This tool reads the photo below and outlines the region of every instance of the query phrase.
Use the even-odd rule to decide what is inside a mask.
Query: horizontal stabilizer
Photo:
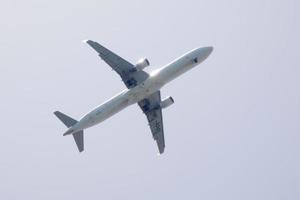
[[[79,152],[82,152],[84,149],[84,136],[83,131],[78,131],[80,132],[73,133],[73,137],[75,141],[78,148]]]
[[[69,128],[76,124],[78,121],[58,111],[55,111],[54,114]],[[83,130],[76,132],[72,134],[78,148],[79,152],[82,152],[84,149],[84,141]]]
[[[77,123],[77,120],[74,119],[58,111],[55,111],[54,114],[65,124],[68,128],[72,126]]]

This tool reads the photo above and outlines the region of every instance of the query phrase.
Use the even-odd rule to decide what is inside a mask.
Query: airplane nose
[[[213,47],[209,46],[210,47],[203,47],[198,49],[198,53],[196,54],[198,54],[197,58],[199,62],[201,62],[205,60],[212,52],[213,51]]]
[[[212,53],[213,49],[213,47],[211,46],[207,47],[203,47],[202,49],[203,53],[204,56],[205,54],[206,58]]]

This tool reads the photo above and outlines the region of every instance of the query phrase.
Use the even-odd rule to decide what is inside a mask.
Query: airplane
[[[173,104],[174,100],[170,96],[162,100],[161,98],[160,89],[165,85],[171,81],[202,62],[210,55],[213,50],[213,47],[205,47],[193,49],[170,63],[150,73],[145,72],[144,69],[150,65],[148,59],[144,58],[141,59],[134,65],[127,61],[108,49],[98,43],[91,40],[86,40],[85,42],[97,52],[101,59],[105,61],[112,69],[118,73],[125,84],[127,88],[118,94],[97,107],[85,115],[78,121],[58,111],[53,112],[65,125],[68,129],[62,136],[72,135],[80,153],[84,150],[84,130],[97,124],[107,119],[127,107],[137,103],[147,118],[153,138],[157,143],[159,154],[163,153],[165,148],[165,144],[162,113],[162,109],[166,108]]]

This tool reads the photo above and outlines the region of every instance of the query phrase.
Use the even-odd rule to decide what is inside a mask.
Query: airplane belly
[[[188,57],[183,57],[161,69],[157,75],[159,79],[167,83],[173,80],[185,72],[189,70],[192,66],[192,64]]]
[[[93,113],[94,119],[94,123],[99,123],[110,117],[118,112],[122,110],[128,106],[128,99],[124,99],[119,99],[115,101],[109,102],[106,104],[105,104],[95,111],[94,115]]]
[[[126,96],[121,95],[123,96],[118,96],[114,98],[99,106],[89,113],[84,116],[78,123],[78,126],[80,126],[80,129],[85,129],[93,126],[100,123],[115,114],[127,107],[129,104],[128,98],[126,98]]]
[[[77,125],[77,129],[80,130],[88,128],[93,126],[107,119],[125,108],[130,105],[134,104],[147,97],[153,93],[160,89],[161,85],[156,82],[156,79],[150,79],[139,85],[134,88],[127,90],[116,96],[99,106],[89,113],[84,116],[78,123]]]
[[[211,47],[204,47],[202,48],[198,48],[191,51],[180,57],[164,67],[158,70],[151,73],[151,76],[158,77],[156,78],[165,84],[171,81],[186,72],[199,64],[205,60],[209,55],[212,52],[213,48]]]
[[[130,105],[136,103],[149,96],[161,88],[163,85],[161,82],[157,81],[158,80],[154,77],[150,77],[144,82],[134,88],[129,91],[128,92],[127,97]]]

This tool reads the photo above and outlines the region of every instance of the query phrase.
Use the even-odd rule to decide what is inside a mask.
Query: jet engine
[[[150,64],[147,58],[143,58],[139,60],[135,66],[136,70],[138,71],[142,70],[150,65]]]
[[[173,98],[169,96],[170,97],[168,97],[164,99],[160,102],[160,107],[163,109],[168,107],[174,103],[174,102]]]

